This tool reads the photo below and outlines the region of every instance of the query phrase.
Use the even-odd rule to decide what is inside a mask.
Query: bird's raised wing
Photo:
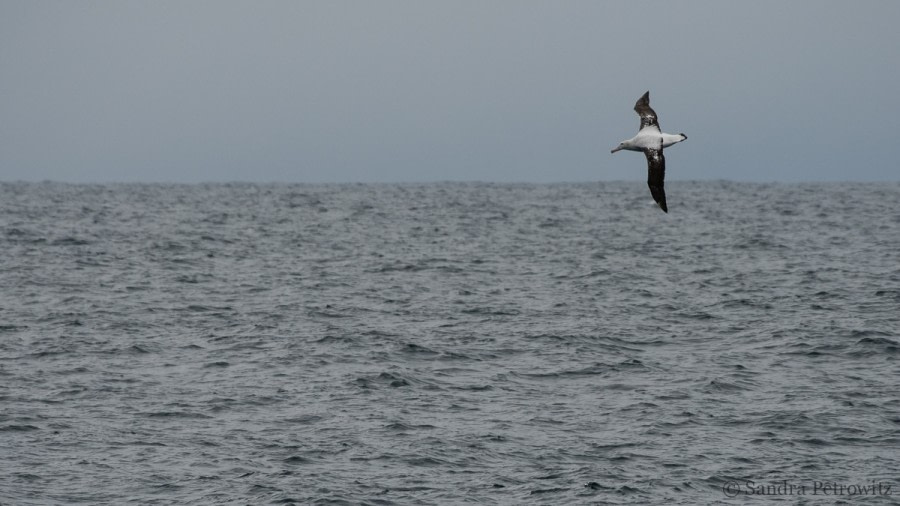
[[[634,109],[641,118],[640,130],[647,127],[654,127],[658,132],[660,129],[657,116],[654,110],[649,106],[649,90],[636,102]]]
[[[662,148],[658,149],[648,149],[644,150],[648,164],[648,184],[651,194],[655,201],[663,211],[667,213],[667,208],[664,188],[665,166],[665,160]]]

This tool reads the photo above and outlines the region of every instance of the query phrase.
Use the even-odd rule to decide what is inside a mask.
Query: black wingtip
[[[635,110],[640,113],[640,109],[649,108],[649,90],[643,95],[641,96],[635,104]]]
[[[688,137],[683,133],[678,134],[680,135],[684,138],[681,140],[686,140]]]

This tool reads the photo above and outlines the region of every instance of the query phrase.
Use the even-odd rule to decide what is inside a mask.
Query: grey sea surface
[[[667,184],[669,215],[656,208],[644,183],[526,184],[469,183],[306,185],[75,185],[56,183],[0,183],[0,502],[4,505],[83,504],[739,504],[750,498],[794,502],[896,503],[900,491],[900,184],[765,184],[673,181]]]

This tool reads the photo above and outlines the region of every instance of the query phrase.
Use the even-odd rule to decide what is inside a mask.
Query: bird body
[[[647,149],[654,149],[665,148],[673,145],[686,139],[686,135],[682,134],[675,134],[661,133],[658,128],[648,127],[640,130],[636,136],[623,142],[617,147],[612,150],[613,153],[620,150],[643,151]]]

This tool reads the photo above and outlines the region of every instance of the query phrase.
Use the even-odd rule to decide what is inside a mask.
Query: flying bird
[[[652,196],[661,209],[667,213],[667,208],[664,188],[665,160],[662,149],[688,139],[684,133],[670,134],[661,132],[656,113],[649,105],[649,90],[636,102],[634,109],[641,119],[640,128],[638,134],[632,138],[621,142],[617,147],[610,151],[614,153],[620,150],[643,151],[647,159],[648,165],[648,185]]]

